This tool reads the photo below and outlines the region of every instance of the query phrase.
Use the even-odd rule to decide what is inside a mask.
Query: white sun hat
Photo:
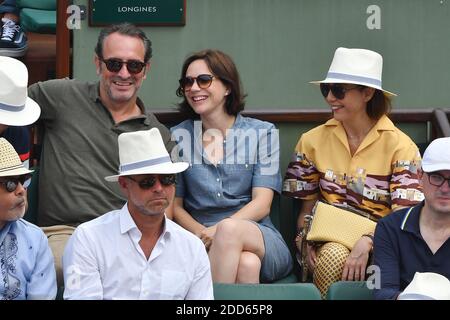
[[[41,111],[40,107],[35,101],[28,97],[27,89],[28,81],[28,71],[26,66],[20,61],[11,57],[0,56],[0,124],[15,126],[25,126],[33,123],[39,118]]]
[[[398,297],[399,300],[450,300],[450,280],[444,276],[436,273],[429,272],[419,273],[421,272],[416,272],[412,281]]]
[[[444,170],[450,170],[450,137],[443,138],[439,138],[432,141],[426,149],[422,161],[422,167],[423,171],[428,172],[432,172]]]
[[[181,172],[187,169],[190,163],[185,162],[179,162],[173,163],[165,146],[160,132],[156,127],[149,130],[123,133],[119,135],[118,139],[120,166],[118,170],[120,174],[111,176],[105,177],[106,180],[112,182],[117,181],[119,176],[123,176],[147,174],[172,174]]]
[[[389,96],[396,96],[396,94],[382,88],[382,77],[383,57],[378,53],[367,49],[347,48],[339,47],[336,50],[331,64],[325,80],[319,81],[311,81],[310,83],[316,84],[325,83],[343,83],[356,84],[374,88],[382,91]]]
[[[23,164],[19,156],[12,145],[4,138],[0,138],[0,177],[7,177],[23,175],[28,174],[34,172],[27,169]]]

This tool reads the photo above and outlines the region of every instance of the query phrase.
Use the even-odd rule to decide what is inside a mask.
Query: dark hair
[[[181,78],[185,78],[188,67],[191,63],[197,60],[203,60],[208,66],[214,76],[221,80],[230,92],[226,97],[225,106],[226,112],[230,115],[236,115],[244,109],[245,104],[244,100],[246,96],[243,92],[243,90],[238,71],[231,57],[219,50],[207,49],[192,54],[186,58],[183,64],[181,74]],[[183,101],[178,104],[179,110],[193,119],[199,118],[199,116],[192,110],[185,97],[183,90],[180,85],[176,91],[177,96],[183,97]]]
[[[378,120],[384,115],[386,115],[390,113],[391,109],[391,99],[380,90],[376,89],[373,96],[370,101],[368,101],[366,108],[366,112],[369,117],[374,120]]]
[[[95,48],[95,52],[99,58],[103,58],[103,45],[105,38],[113,33],[118,33],[122,35],[125,35],[138,38],[142,40],[145,48],[144,62],[147,63],[152,56],[152,51],[151,42],[143,31],[134,25],[126,22],[125,23],[115,24],[101,30],[100,34],[99,34],[97,43]]]

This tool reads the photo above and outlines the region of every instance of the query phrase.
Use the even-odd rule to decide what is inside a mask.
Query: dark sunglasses
[[[172,185],[176,183],[176,175],[174,174],[168,174],[166,175],[157,175],[148,177],[138,181],[132,178],[131,176],[127,176],[129,179],[137,183],[141,189],[145,189],[144,190],[152,188],[156,183],[157,178],[163,186],[168,186]]]
[[[207,74],[201,74],[196,77],[185,77],[179,80],[180,87],[181,87],[183,91],[187,91],[191,90],[192,86],[193,86],[194,82],[197,82],[198,87],[202,89],[205,89],[211,86],[213,78],[215,78],[215,76]]]
[[[23,176],[12,177],[8,177],[8,178],[4,180],[0,180],[0,184],[5,186],[5,189],[9,192],[14,192],[17,188],[20,182],[25,189],[30,185],[31,181],[31,175],[21,175]]]
[[[110,58],[112,59],[103,60],[105,59],[100,59],[101,61],[105,63],[107,69],[111,72],[118,73],[122,68],[123,64],[126,64],[127,69],[130,74],[137,74],[141,72],[146,65],[146,63],[137,60],[133,60],[123,61],[119,59],[115,58]]]
[[[450,188],[450,178],[446,178],[438,174],[428,174],[428,179],[430,184],[437,187],[441,187],[444,183],[446,180]]]
[[[332,92],[333,96],[337,98],[338,99],[344,99],[346,92],[350,90],[357,89],[359,88],[359,86],[349,87],[351,88],[346,88],[342,85],[334,84],[322,83],[321,82],[320,87],[321,92],[325,99],[327,97],[330,91]]]

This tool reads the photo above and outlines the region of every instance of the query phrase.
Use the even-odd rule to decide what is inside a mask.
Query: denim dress
[[[202,121],[187,120],[172,128],[172,139],[176,141],[177,145],[172,154],[172,158],[190,163],[189,169],[177,175],[176,197],[183,198],[184,207],[192,216],[195,220],[207,227],[211,226],[232,215],[252,200],[252,188],[257,187],[269,188],[279,193],[281,189],[281,178],[279,170],[279,142],[278,131],[272,123],[266,122],[251,118],[244,117],[238,114],[232,128],[227,131],[223,147],[223,158],[215,165],[208,160],[202,145]],[[263,259],[260,277],[262,282],[271,282],[288,275],[292,268],[292,259],[288,248],[281,235],[272,223],[269,216],[255,223],[260,229],[264,238],[265,254]]]

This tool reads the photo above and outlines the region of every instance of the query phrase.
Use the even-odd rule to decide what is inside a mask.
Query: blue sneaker
[[[26,52],[27,48],[27,38],[21,27],[13,21],[5,18],[2,18],[3,25],[1,30],[0,39],[0,56],[19,57],[24,56]]]

